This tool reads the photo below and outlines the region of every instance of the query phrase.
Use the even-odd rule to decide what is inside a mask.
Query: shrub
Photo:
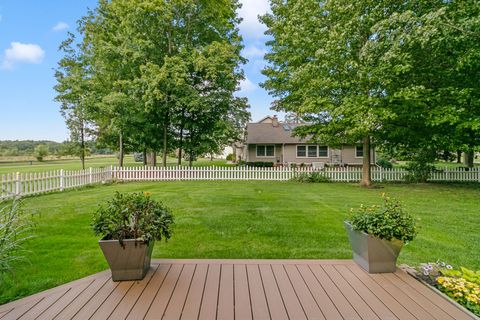
[[[321,183],[330,182],[330,178],[318,172],[314,172],[310,173],[301,173],[297,175],[290,180],[303,183]]]
[[[257,161],[255,162],[246,162],[246,165],[250,167],[273,167],[273,162],[263,162]]]
[[[384,158],[380,158],[379,160],[378,158],[377,165],[379,166],[386,169],[390,169],[393,168],[393,164],[391,162]]]
[[[24,259],[24,257],[18,254],[21,252],[23,243],[33,237],[32,234],[33,224],[28,216],[23,209],[20,200],[14,200],[13,202],[3,205],[0,209],[0,273],[8,272],[11,268],[11,262]]]
[[[382,194],[382,205],[375,205],[368,207],[361,205],[359,209],[355,212],[352,208],[350,219],[353,230],[362,231],[382,239],[391,240],[394,238],[406,242],[413,240],[417,233],[415,219],[408,213],[404,209],[397,199],[388,197]]]
[[[48,155],[49,151],[47,146],[43,144],[40,144],[35,147],[34,151],[36,159],[41,162],[44,158],[45,157]]]
[[[167,241],[170,237],[170,228],[173,222],[173,217],[170,210],[160,202],[151,199],[149,193],[137,193],[123,194],[116,192],[114,197],[104,206],[100,206],[95,214],[92,226],[96,235],[101,235],[103,240],[119,240],[122,245],[124,239],[136,239],[141,240],[147,243],[153,240],[161,240],[163,236]]]
[[[409,173],[404,177],[405,181],[410,182],[418,183],[419,182],[426,182],[430,178],[431,172],[435,170],[435,168],[432,164],[421,162],[415,161],[413,161],[408,163],[406,168]]]
[[[144,162],[144,156],[143,152],[135,152],[133,155],[134,161],[137,162]]]
[[[235,157],[233,153],[231,153],[227,155],[226,158],[227,161],[235,161]]]

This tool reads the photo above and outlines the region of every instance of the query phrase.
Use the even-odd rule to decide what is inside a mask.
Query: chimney
[[[277,127],[279,126],[279,122],[277,116],[278,115],[274,115],[272,121],[272,125],[273,127]]]

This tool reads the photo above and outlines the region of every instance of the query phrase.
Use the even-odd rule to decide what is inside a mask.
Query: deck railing
[[[307,167],[290,168],[286,167],[263,168],[253,167],[185,167],[181,166],[173,167],[120,167],[113,166],[105,168],[91,168],[84,170],[72,171],[60,170],[38,173],[23,173],[5,174],[0,176],[0,200],[55,191],[59,191],[93,184],[102,183],[118,180],[123,181],[161,181],[214,180],[252,180],[285,181],[291,179],[299,174],[317,172],[333,182],[356,182],[361,180],[362,174],[362,168],[356,167],[337,167],[318,169]],[[432,172],[429,181],[476,182],[480,182],[480,167],[469,169],[460,168],[436,170]],[[403,181],[408,172],[404,169],[398,168],[387,169],[381,168],[372,168],[372,181],[378,181],[394,182]]]

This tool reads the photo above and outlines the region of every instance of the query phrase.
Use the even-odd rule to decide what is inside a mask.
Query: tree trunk
[[[163,147],[162,162],[162,166],[165,167],[167,166],[167,136],[168,132],[167,127],[167,121],[165,121],[163,132]]]
[[[178,149],[178,159],[177,164],[180,166],[182,162],[182,157],[183,139],[183,125],[182,123],[180,130],[179,151]]]
[[[474,152],[472,151],[467,151],[469,152],[464,152],[464,165],[469,168],[473,168],[474,158]]]
[[[157,157],[157,153],[154,151],[152,151],[147,153],[147,165],[152,166],[157,166],[157,160],[156,162]]]
[[[82,121],[80,131],[80,136],[81,142],[80,140],[81,147],[80,156],[82,165],[82,169],[85,170],[85,159],[86,155],[85,148],[85,141],[84,126]]]
[[[147,164],[147,151],[145,147],[143,150],[143,165],[146,166]]]
[[[371,169],[370,162],[371,164],[370,143],[370,136],[366,136],[363,140],[363,166],[362,179],[360,183],[360,186],[365,187],[369,187],[372,185],[371,176]]]
[[[460,164],[461,162],[462,151],[458,150],[457,153],[457,163]]]
[[[189,154],[189,167],[192,167],[193,165],[193,151],[190,151]]]
[[[124,133],[120,132],[119,137],[119,166],[122,167],[123,167],[124,163],[124,156],[123,139],[123,134]]]

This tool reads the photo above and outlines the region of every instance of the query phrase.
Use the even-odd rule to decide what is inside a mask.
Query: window
[[[257,145],[256,153],[257,157],[274,157],[275,155],[275,146],[273,145]]]
[[[297,157],[306,157],[306,146],[297,146]]]
[[[363,157],[363,146],[356,146],[356,157],[359,158]]]
[[[311,157],[316,158],[317,156],[317,146],[307,146],[308,153],[308,157]]]
[[[318,146],[318,157],[327,158],[328,156],[328,146]]]

